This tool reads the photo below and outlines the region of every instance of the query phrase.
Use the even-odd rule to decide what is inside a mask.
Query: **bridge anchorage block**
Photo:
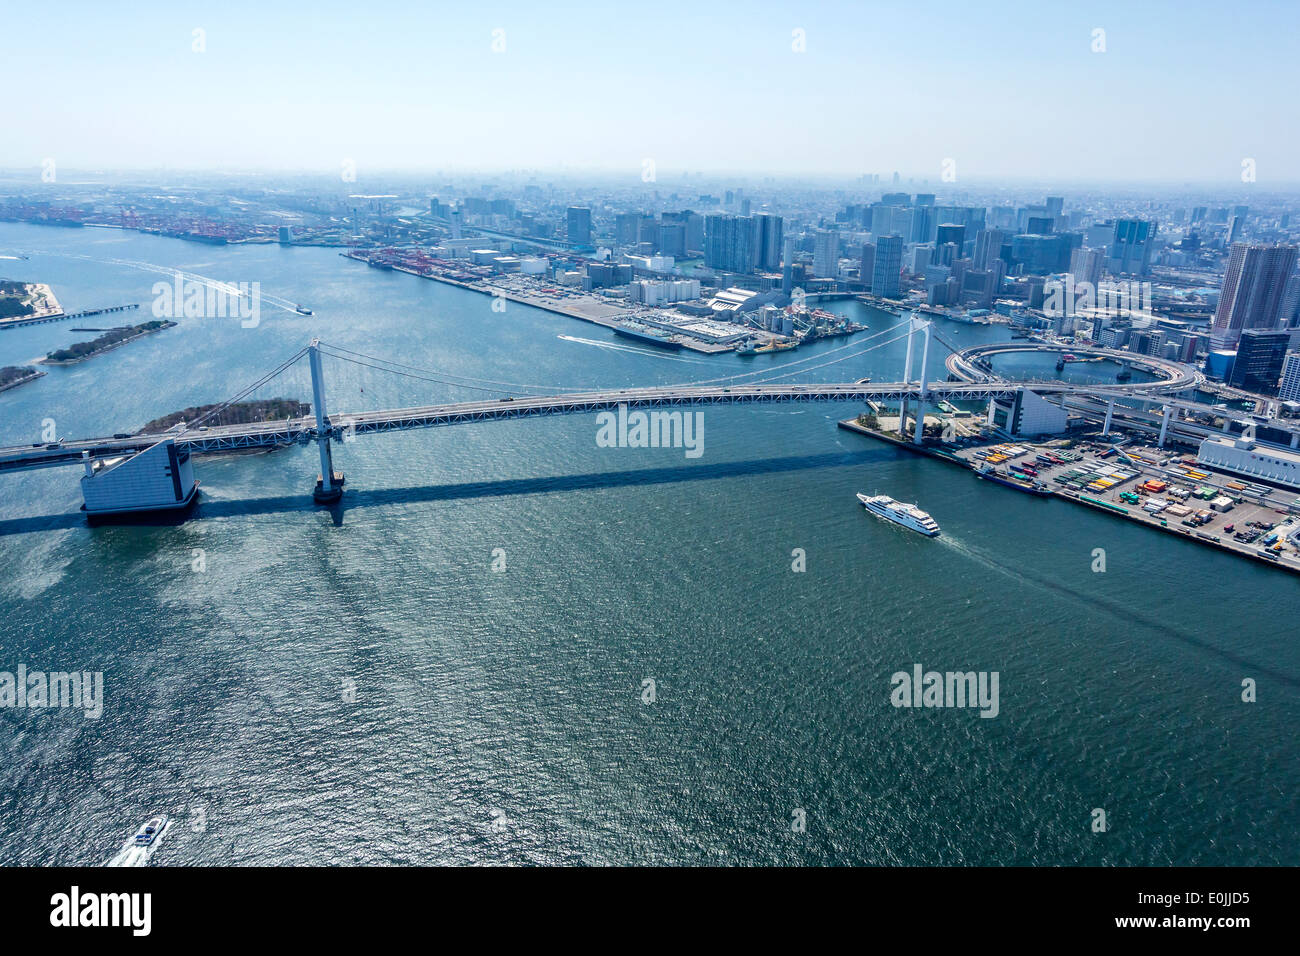
[[[333,471],[331,478],[330,487],[326,488],[322,479],[319,474],[313,493],[313,499],[316,504],[330,504],[337,503],[342,497],[345,480],[343,472]]]

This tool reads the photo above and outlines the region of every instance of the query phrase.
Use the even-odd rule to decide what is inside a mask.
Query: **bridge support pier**
[[[1108,403],[1102,434],[1104,437],[1108,437],[1110,433],[1115,404],[1115,400],[1111,399]]]
[[[1158,443],[1157,447],[1162,448],[1165,446],[1166,438],[1168,429],[1174,409],[1172,405],[1164,405]]]
[[[334,472],[324,394],[324,384],[318,339],[313,339],[309,348],[309,354],[313,393],[313,402],[316,421],[315,437],[320,455],[321,471],[312,495],[317,504],[331,504],[340,501],[343,492],[344,476],[341,472]]]

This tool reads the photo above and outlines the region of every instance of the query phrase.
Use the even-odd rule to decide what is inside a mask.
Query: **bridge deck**
[[[529,396],[366,412],[333,414],[328,417],[330,437],[478,422],[615,409],[623,403],[632,408],[679,407],[731,404],[842,401],[853,402],[915,400],[920,398],[920,384],[895,382],[797,385],[669,386],[596,391],[554,396]],[[307,417],[275,422],[221,426],[123,438],[95,438],[65,442],[53,448],[41,445],[0,448],[0,473],[80,463],[83,450],[95,458],[129,455],[170,436],[180,448],[199,454],[253,448],[269,448],[307,442],[316,436],[315,419]],[[980,401],[1008,397],[1024,386],[1006,381],[939,382],[927,386],[926,401]],[[1033,385],[1035,393],[1130,400],[1143,397],[1130,390],[1063,384]]]

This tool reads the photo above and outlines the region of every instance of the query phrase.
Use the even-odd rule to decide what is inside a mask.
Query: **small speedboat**
[[[165,814],[159,814],[148,819],[140,828],[134,838],[134,845],[140,847],[150,847],[157,841],[167,827],[168,819]]]

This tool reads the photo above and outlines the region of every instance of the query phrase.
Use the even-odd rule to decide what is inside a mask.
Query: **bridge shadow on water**
[[[326,510],[333,515],[335,525],[342,525],[346,512],[353,509],[537,494],[552,494],[585,490],[660,485],[863,465],[896,460],[907,452],[884,447],[850,452],[674,466],[643,469],[381,489],[346,487],[341,503],[331,506],[315,505],[305,482],[302,494],[260,498],[217,500],[200,497],[198,504],[185,515],[126,517],[120,520],[96,519],[98,525],[136,525],[163,527],[179,525],[186,521]],[[0,536],[85,527],[88,522],[83,512],[0,520]]]
[[[132,517],[117,521],[98,520],[98,524],[137,525],[164,527],[208,519],[329,511],[336,526],[341,526],[347,510],[417,503],[429,503],[629,487],[663,485],[892,462],[910,454],[900,449],[880,447],[849,452],[591,473],[371,490],[348,487],[340,503],[330,506],[315,505],[306,486],[301,494],[261,498],[221,500],[202,499],[187,513],[166,516]],[[1251,668],[1294,690],[1300,688],[1300,681],[1293,675],[1264,662],[1170,626],[1158,616],[1064,585],[1058,580],[1011,563],[992,562],[1063,598],[1082,601],[1128,625],[1139,624],[1154,633],[1239,667]],[[87,527],[85,513],[70,513],[0,520],[0,536]]]

